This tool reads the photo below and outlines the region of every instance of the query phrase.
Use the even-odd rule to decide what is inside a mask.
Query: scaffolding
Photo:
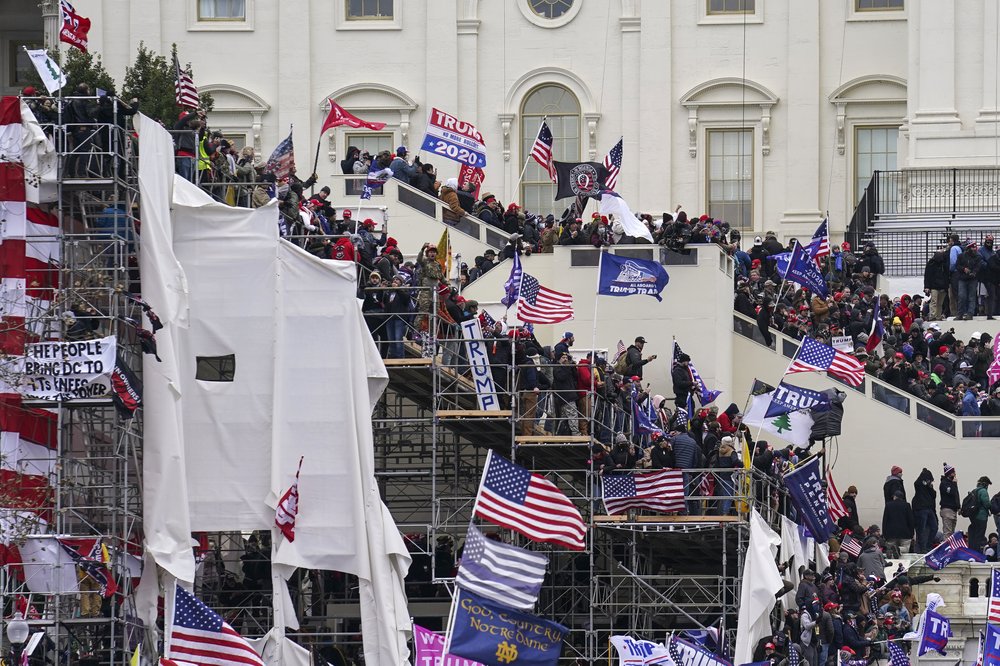
[[[414,622],[432,630],[444,630],[453,590],[456,561],[467,530],[487,453],[492,450],[554,481],[579,508],[588,526],[587,548],[578,552],[543,546],[552,559],[536,612],[569,628],[561,661],[595,663],[609,658],[609,636],[625,633],[662,641],[667,632],[716,626],[730,642],[735,630],[743,557],[750,531],[744,513],[712,515],[719,497],[686,492],[690,515],[653,515],[642,511],[608,517],[601,502],[599,473],[591,465],[592,447],[620,430],[630,434],[630,415],[585,390],[581,404],[591,411],[577,418],[552,411],[547,392],[518,391],[519,370],[511,359],[494,361],[487,369],[494,381],[499,409],[483,409],[470,374],[465,341],[449,318],[436,288],[421,300],[421,287],[405,288],[425,310],[408,316],[365,314],[388,368],[389,384],[373,412],[376,474],[382,495],[414,556],[406,587]],[[23,409],[52,409],[58,416],[58,445],[47,537],[56,536],[86,551],[96,541],[108,549],[117,590],[105,598],[67,561],[78,588],[31,592],[23,568],[11,562],[0,567],[0,595],[6,616],[24,598],[32,630],[45,632],[32,657],[37,663],[70,661],[125,666],[143,634],[132,600],[141,558],[142,415],[124,416],[108,397],[69,400],[24,400]],[[61,121],[45,129],[59,149],[59,176],[53,210],[60,222],[59,248],[60,261],[50,269],[59,284],[51,303],[26,317],[25,328],[42,339],[78,340],[116,335],[120,359],[139,374],[142,304],[131,296],[139,286],[135,251],[138,193],[135,155],[127,127],[112,123],[65,125]],[[194,592],[246,637],[260,637],[272,626],[268,532],[195,534],[198,566]],[[321,660],[337,665],[357,662],[362,640],[357,579],[337,572],[299,570],[288,583],[302,629],[287,633]],[[733,500],[754,504],[772,524],[776,520],[774,493],[766,480],[741,469],[732,471]],[[718,479],[719,470],[691,470],[690,488]],[[486,345],[511,345],[510,338],[486,336],[473,341]],[[515,544],[529,545],[523,538],[498,529]]]

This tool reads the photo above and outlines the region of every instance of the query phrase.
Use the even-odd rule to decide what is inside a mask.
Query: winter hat
[[[348,219],[352,218],[352,214],[350,210],[346,208],[343,212],[343,217],[344,219]]]
[[[941,345],[938,349],[938,354],[941,355],[946,355],[948,352],[948,347],[945,345]]]
[[[396,148],[396,155],[399,156],[405,156],[408,152],[407,147],[405,146],[400,146]]]
[[[944,472],[943,472],[945,476],[946,476],[955,471],[955,467],[950,465],[946,462],[944,463],[943,464]]]
[[[891,474],[894,475],[898,475],[902,474],[903,471],[901,467],[897,466],[892,466],[891,469]]]

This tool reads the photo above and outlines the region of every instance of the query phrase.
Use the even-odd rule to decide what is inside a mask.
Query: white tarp
[[[765,521],[757,510],[753,509],[750,516],[751,529],[748,549],[745,555],[738,618],[736,645],[733,664],[745,664],[751,662],[754,647],[761,638],[771,633],[770,614],[776,603],[775,593],[781,589],[783,584],[775,562],[781,540]]]
[[[146,117],[140,117],[140,186],[143,191],[141,266],[144,299],[159,313],[165,327],[156,334],[162,364],[149,355],[144,357],[145,416],[144,523],[149,550],[159,565],[182,580],[193,581],[190,531],[270,529],[273,525],[275,503],[293,478],[300,456],[304,457],[299,484],[299,503],[294,542],[276,541],[273,563],[343,571],[359,575],[366,663],[397,666],[407,660],[406,637],[410,625],[402,582],[411,560],[393,520],[381,501],[375,480],[371,411],[389,378],[357,305],[354,263],[321,260],[278,238],[274,202],[254,210],[232,208],[211,199],[200,189],[174,175],[169,135]],[[197,357],[215,358],[234,355],[232,382],[196,378]]]
[[[785,577],[793,583],[794,588],[781,598],[783,609],[795,608],[795,595],[799,584],[802,578],[799,574],[799,568],[808,566],[811,557],[815,551],[815,539],[804,536],[803,529],[798,524],[781,515],[780,519],[781,529],[781,542],[779,558],[780,563],[792,561],[785,573]]]
[[[70,554],[55,537],[45,536],[30,536],[23,544],[19,545],[26,587],[33,593],[78,593],[79,589],[76,564]]]

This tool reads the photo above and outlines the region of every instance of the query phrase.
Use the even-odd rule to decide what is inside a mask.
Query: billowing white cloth
[[[55,537],[41,536],[31,536],[19,547],[26,586],[32,593],[75,593],[79,591],[76,564],[71,556]]]
[[[625,235],[637,238],[644,238],[652,243],[653,239],[648,227],[633,214],[625,201],[618,195],[605,192],[601,195],[600,206],[600,213],[607,215],[614,215],[616,221],[620,222]]]
[[[742,664],[752,662],[752,652],[757,642],[771,631],[769,615],[776,603],[775,594],[783,585],[775,561],[781,539],[770,527],[755,508],[750,517],[751,528],[749,546],[745,555],[738,619],[736,645],[733,663]]]
[[[398,666],[407,660],[406,638],[410,625],[402,582],[411,561],[393,519],[381,501],[375,480],[371,411],[389,378],[356,302],[356,279],[354,263],[322,260],[278,238],[274,202],[254,210],[235,208],[216,202],[195,186],[177,177],[173,181],[172,218],[143,210],[142,293],[166,326],[156,335],[163,364],[144,356],[146,447],[158,469],[145,468],[145,530],[155,541],[154,556],[167,570],[184,570],[190,557],[190,531],[271,529],[277,500],[293,479],[300,456],[304,458],[299,481],[299,503],[294,542],[275,543],[274,564],[356,573],[361,580],[361,606],[366,664]],[[228,357],[235,357],[233,381],[196,379],[197,357]],[[140,120],[143,158],[162,130]],[[152,172],[140,171],[140,183],[173,167],[169,149]],[[146,183],[148,190],[168,189],[163,183]]]
[[[25,171],[25,198],[27,202],[38,203],[55,201],[58,195],[56,180],[56,164],[57,156],[53,143],[44,133],[35,116],[23,99],[19,102],[22,120],[22,149],[21,158]]]
[[[792,561],[786,572],[786,577],[792,582],[795,587],[780,599],[784,610],[795,607],[795,593],[800,582],[799,567],[808,565],[810,558],[815,549],[815,541],[810,537],[805,537],[799,525],[785,516],[781,516],[781,541],[779,561],[784,562]]]

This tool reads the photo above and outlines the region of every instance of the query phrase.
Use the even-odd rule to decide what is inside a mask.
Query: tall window
[[[895,11],[904,9],[904,0],[855,0],[855,11]]]
[[[246,11],[245,0],[199,0],[198,7],[198,19],[203,21],[206,20],[221,20],[232,21],[245,20],[246,16]]]
[[[855,201],[859,201],[874,172],[879,171],[895,170],[897,166],[897,151],[898,127],[894,126],[887,127],[856,127],[855,132],[855,174],[856,178],[855,195]]]
[[[346,15],[348,20],[392,20],[394,12],[393,0],[346,0]]]
[[[755,0],[707,0],[708,6],[708,14],[753,14],[755,11]]]
[[[554,202],[555,187],[547,173],[539,164],[529,157],[541,123],[544,117],[553,137],[553,159],[559,161],[579,161],[581,154],[581,111],[579,102],[573,93],[564,87],[557,85],[544,85],[533,90],[526,97],[521,108],[521,163],[528,161],[521,187],[519,204],[533,212],[545,215],[551,213],[558,216],[569,204],[570,200]]]
[[[370,153],[373,157],[383,150],[388,150],[394,153],[395,149],[393,145],[393,135],[389,133],[382,133],[364,132],[366,133],[348,134],[346,136],[345,155],[346,153],[346,148],[352,146],[357,147],[362,153],[366,151]]]
[[[744,129],[708,130],[707,135],[708,150],[707,169],[708,199],[707,204],[708,212],[713,218],[725,221],[735,228],[752,228],[753,198],[753,130]]]

